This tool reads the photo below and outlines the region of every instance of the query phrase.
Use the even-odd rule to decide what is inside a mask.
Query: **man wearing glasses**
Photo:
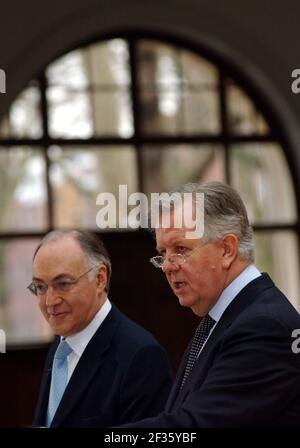
[[[293,331],[300,328],[300,316],[288,300],[276,287],[268,275],[260,273],[254,264],[254,242],[245,207],[237,192],[227,185],[217,182],[210,182],[205,184],[187,184],[178,189],[175,195],[183,201],[169,201],[168,207],[161,206],[156,229],[157,255],[150,260],[155,267],[162,269],[181,306],[188,307],[201,319],[194,336],[184,354],[164,411],[155,418],[150,418],[125,426],[129,427],[180,428],[225,427],[300,426],[300,355],[293,348]],[[190,239],[191,229],[179,215],[185,210],[194,218],[197,208],[197,194],[204,195],[204,234]],[[170,218],[168,227],[163,225],[163,218],[167,212]],[[203,215],[195,217],[203,220]]]
[[[37,247],[33,259],[33,279],[28,288],[36,297],[41,311],[57,337],[50,348],[47,359],[33,426],[60,427],[105,427],[135,421],[141,418],[157,415],[163,408],[171,385],[170,367],[164,352],[152,335],[125,317],[109,300],[107,296],[111,271],[111,265],[108,253],[98,238],[89,232],[75,231],[53,231],[48,234]]]

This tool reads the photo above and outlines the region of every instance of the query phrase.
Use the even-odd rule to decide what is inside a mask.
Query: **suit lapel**
[[[183,376],[188,357],[190,349],[191,344],[191,340],[182,357],[178,370],[177,370],[173,385],[170,392],[166,405],[165,410],[168,412],[172,407],[178,396],[180,392],[180,388],[182,377]]]
[[[103,364],[105,356],[109,349],[118,321],[118,313],[114,306],[104,321],[88,344],[79,361],[70,379],[56,413],[52,422],[51,427],[59,427],[72,411],[77,402],[84,394],[89,385]]]
[[[182,403],[192,387],[196,383],[201,384],[205,379],[208,371],[211,364],[211,360],[214,355],[217,346],[219,342],[222,338],[226,330],[232,323],[226,319],[220,319],[213,332],[204,347],[196,361],[192,370],[183,387],[179,392],[176,398],[174,405],[176,407]],[[181,377],[180,380],[181,383]]]
[[[195,383],[200,385],[205,379],[218,345],[227,330],[235,319],[250,305],[257,300],[258,295],[264,290],[275,286],[267,274],[263,274],[251,282],[237,295],[224,312],[196,361],[192,371],[186,381],[184,387],[180,390],[179,388],[186,363],[191,343],[186,351],[182,362],[178,371],[172,391],[167,404],[169,409],[180,406],[188,394]]]

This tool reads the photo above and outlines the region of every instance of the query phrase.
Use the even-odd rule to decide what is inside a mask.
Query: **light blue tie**
[[[67,356],[72,352],[71,348],[65,340],[61,340],[60,344],[58,346],[54,357],[52,369],[51,384],[49,396],[48,410],[47,415],[47,426],[49,427],[51,423],[60,402],[67,384],[68,370]]]

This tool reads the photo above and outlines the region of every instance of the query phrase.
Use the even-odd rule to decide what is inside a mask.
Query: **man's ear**
[[[103,264],[101,264],[98,269],[96,277],[98,287],[104,290],[107,284],[107,267]]]
[[[237,236],[234,234],[228,234],[223,237],[222,242],[222,247],[223,251],[222,256],[222,264],[225,269],[229,269],[231,265],[236,258],[238,254],[238,252],[239,242]]]

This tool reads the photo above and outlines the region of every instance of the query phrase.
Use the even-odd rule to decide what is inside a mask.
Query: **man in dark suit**
[[[194,337],[184,354],[164,411],[156,417],[147,419],[125,426],[130,427],[223,427],[300,426],[300,355],[293,351],[293,331],[300,328],[300,317],[289,301],[276,287],[268,275],[260,273],[254,265],[254,247],[252,231],[244,204],[235,190],[227,185],[217,182],[211,182],[204,184],[186,184],[177,191],[174,197],[183,201],[183,205],[176,200],[167,207],[160,207],[159,220],[156,225],[156,235],[158,255],[150,260],[156,267],[162,268],[172,289],[178,298],[180,305],[190,308],[201,320]],[[195,232],[197,220],[203,220],[204,214],[204,234]],[[162,224],[167,212],[170,220],[168,225]],[[201,201],[204,193],[204,206],[201,213]],[[186,225],[179,226],[180,221]]]
[[[36,249],[33,261],[33,279],[29,289],[37,296],[39,307],[54,332],[57,336],[50,349],[47,359],[33,426],[70,427],[89,427],[117,425],[158,414],[164,407],[171,384],[170,367],[164,352],[152,335],[125,317],[107,298],[107,293],[111,271],[111,266],[108,254],[100,240],[90,233],[77,231],[54,231],[47,235]]]

